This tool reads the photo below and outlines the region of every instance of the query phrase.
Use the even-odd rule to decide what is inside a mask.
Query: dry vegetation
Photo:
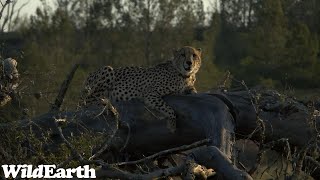
[[[171,177],[186,179],[203,178],[214,179],[220,177],[227,179],[281,179],[285,178],[298,179],[312,179],[311,175],[317,177],[318,159],[318,134],[317,127],[319,114],[313,104],[304,105],[291,98],[279,94],[275,91],[269,90],[249,90],[243,81],[241,83],[244,87],[243,91],[239,91],[223,93],[211,93],[197,97],[188,96],[168,98],[169,103],[176,103],[177,114],[185,114],[184,117],[178,116],[180,124],[176,133],[172,134],[167,130],[164,122],[162,123],[147,115],[142,115],[141,111],[151,114],[141,104],[135,102],[118,106],[127,110],[118,112],[111,104],[101,109],[94,107],[77,111],[61,111],[61,107],[64,97],[78,66],[77,64],[71,71],[61,86],[58,97],[48,112],[38,117],[26,117],[20,121],[1,124],[2,137],[1,150],[1,164],[56,164],[60,167],[73,167],[86,164],[96,168],[98,178],[143,179]],[[199,118],[196,114],[202,111],[192,106],[200,106],[204,112],[211,113],[205,107],[211,106],[205,103],[216,102],[215,106],[208,108],[214,108],[216,112],[213,119],[207,117]],[[199,124],[199,122],[205,123],[206,129],[195,129],[194,125],[190,127],[190,123]],[[188,113],[184,112],[189,110],[178,108],[183,104],[188,104],[193,111]],[[231,109],[230,115],[225,117],[220,115],[226,107]],[[153,136],[149,135],[145,129],[151,129]],[[233,126],[237,127],[235,132],[236,144],[233,133]],[[134,123],[130,118],[142,120]],[[190,135],[198,138],[185,139]],[[152,119],[155,123],[146,123]],[[212,133],[203,135],[204,131]],[[168,150],[164,147],[173,147]],[[160,144],[150,143],[156,141]],[[202,99],[198,103],[196,99]]]

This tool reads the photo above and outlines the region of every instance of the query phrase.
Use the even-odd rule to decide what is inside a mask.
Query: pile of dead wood
[[[78,66],[76,65],[63,83],[59,94],[48,113],[28,120],[24,120],[14,123],[18,128],[29,131],[32,127],[32,131],[40,136],[45,131],[51,130],[52,143],[51,147],[64,142],[73,153],[65,162],[60,162],[59,166],[65,166],[72,160],[76,160],[82,164],[97,164],[97,176],[101,178],[142,179],[148,179],[164,177],[181,177],[185,179],[192,179],[199,176],[203,178],[220,176],[226,179],[246,179],[290,178],[312,178],[305,173],[306,162],[316,168],[320,167],[316,155],[318,151],[318,133],[317,126],[319,122],[318,111],[310,106],[297,101],[293,98],[282,95],[276,91],[260,89],[250,90],[245,87],[243,91],[206,93],[191,95],[168,96],[164,99],[177,112],[177,129],[175,133],[171,133],[166,127],[166,120],[159,120],[157,112],[147,109],[142,102],[136,101],[123,102],[116,104],[107,103],[106,107],[90,107],[73,111],[59,111],[71,80]],[[70,136],[77,136],[88,130],[108,134],[106,141],[94,152],[90,158],[86,159],[78,152],[68,140]],[[128,170],[143,164],[152,164],[156,167],[149,171],[136,171]],[[171,159],[169,166],[161,168],[159,164],[154,165],[155,160],[159,163],[164,156]],[[1,130],[12,125],[10,124],[0,124]],[[129,159],[122,158],[124,154],[131,155]],[[268,158],[274,160],[273,164],[268,163]],[[279,170],[279,164],[287,166]],[[317,171],[312,171],[315,178]],[[110,160],[109,157],[118,157]],[[214,173],[207,169],[213,169]]]

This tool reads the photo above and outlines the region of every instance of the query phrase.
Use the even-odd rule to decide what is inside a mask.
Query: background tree
[[[32,102],[35,108],[34,113],[39,113],[48,106],[57,90],[55,85],[62,80],[64,74],[75,62],[83,62],[88,65],[77,72],[75,78],[74,85],[67,96],[70,107],[75,107],[77,98],[84,79],[87,74],[100,66],[109,64],[115,67],[133,65],[145,66],[154,64],[170,59],[172,55],[172,49],[186,45],[202,47],[204,62],[197,79],[197,85],[200,91],[206,91],[216,86],[223,77],[223,72],[230,70],[237,78],[246,80],[249,85],[264,85],[274,87],[281,90],[290,87],[298,89],[307,88],[313,91],[320,86],[314,82],[319,76],[319,24],[317,20],[319,16],[319,3],[315,0],[298,1],[292,0],[219,0],[209,6],[204,1],[188,0],[148,0],[144,1],[80,0],[56,0],[56,8],[51,7],[43,1],[42,5],[28,21],[20,21],[16,27],[18,34],[16,39],[23,39],[18,48],[23,52],[23,56],[16,58],[24,68],[21,73],[26,73],[24,83],[26,88],[22,90],[23,94],[28,95],[41,92],[44,98],[37,99],[29,96],[23,96],[23,101]],[[8,44],[15,44],[10,38],[4,41]],[[50,78],[52,83],[47,83]]]

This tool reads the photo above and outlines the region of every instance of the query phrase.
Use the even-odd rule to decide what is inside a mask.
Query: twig
[[[103,101],[105,105],[102,112],[98,115],[93,118],[95,118],[101,115],[102,115],[106,108],[108,109],[113,113],[115,121],[116,121],[115,127],[112,131],[112,133],[111,135],[105,143],[100,150],[90,157],[89,160],[93,160],[95,158],[99,156],[109,147],[111,142],[113,139],[119,128],[119,115],[118,111],[114,107],[109,100],[106,99]]]
[[[107,149],[108,149],[109,146],[111,141],[112,141],[117,131],[117,129],[113,130],[113,131],[111,135],[105,143],[100,150],[90,157],[89,160],[92,160],[99,156]]]
[[[227,85],[227,83],[230,79],[231,74],[229,70],[227,71],[226,72],[223,78],[223,79],[218,87],[218,89],[225,90]]]
[[[263,145],[264,148],[272,148],[276,145],[274,144],[281,143],[283,142],[285,145],[286,150],[287,148],[287,152],[288,150],[286,158],[289,159],[291,155],[291,151],[290,147],[289,140],[288,138],[282,138],[275,141],[272,141]]]
[[[109,165],[103,161],[97,160],[88,160],[84,159],[80,153],[78,153],[78,152],[74,146],[67,140],[63,134],[61,127],[59,127],[58,122],[58,120],[54,118],[55,127],[56,127],[59,133],[59,135],[67,146],[71,151],[71,156],[63,162],[58,165],[58,167],[62,167],[66,165],[71,161],[75,159],[79,161],[82,165],[87,164],[93,164],[106,167],[110,167],[110,165]]]
[[[302,171],[304,160],[305,162],[308,152],[309,154],[310,149],[314,147],[315,148],[317,149],[320,136],[320,135],[317,129],[316,122],[316,115],[314,114],[315,110],[314,103],[313,101],[310,108],[309,106],[310,117],[310,121],[311,125],[310,127],[314,132],[313,131],[314,135],[313,138],[309,140],[305,147],[302,148],[297,154],[293,161],[294,169],[294,173],[292,174],[298,174]],[[310,160],[310,156],[308,159]]]
[[[129,172],[123,171],[111,165],[107,167],[103,166],[96,170],[96,177],[101,179],[104,178],[128,179],[132,180],[133,179],[147,180],[152,179],[157,179],[162,177],[166,177],[174,175],[181,175],[188,168],[194,170],[191,166],[187,166],[188,161],[207,166],[209,168],[217,169],[217,172],[222,174],[225,179],[236,179],[253,180],[246,172],[240,170],[233,166],[231,162],[225,154],[220,151],[217,147],[211,146],[206,146],[208,147],[195,148],[188,156],[186,161],[181,164],[177,166],[159,170],[155,171],[145,174],[134,174]],[[192,173],[189,177],[193,178]]]
[[[55,126],[59,133],[59,135],[64,142],[71,151],[72,155],[76,157],[81,161],[83,160],[83,158],[77,151],[73,145],[67,140],[63,134],[61,127],[60,128],[57,121],[58,120],[54,118],[54,122]]]
[[[305,157],[305,162],[306,160],[311,162],[316,166],[317,166],[318,169],[320,169],[320,162],[316,160],[312,157],[308,156]]]
[[[4,4],[1,2],[2,7],[0,11],[0,20],[2,17],[3,12],[5,8],[5,7],[11,3],[11,1],[10,0],[6,0],[5,4]]]
[[[114,107],[110,101],[111,100],[105,99],[101,99],[102,102],[104,106],[101,112],[97,114],[94,118],[94,119],[100,116],[104,113],[106,109],[111,111],[114,117],[114,119],[116,122],[115,128],[118,129],[119,127],[119,122],[120,120],[119,113],[115,107]]]
[[[75,64],[72,68],[70,72],[67,76],[67,77],[62,84],[60,88],[60,90],[55,100],[55,102],[51,107],[51,111],[59,110],[63,102],[65,95],[73,77],[76,71],[80,64]]]
[[[117,168],[113,167],[107,167],[109,168],[102,167],[96,170],[96,177],[99,178],[109,178],[124,179],[128,179],[133,180],[131,179],[148,180],[153,179],[170,176],[179,174],[184,171],[185,167],[185,164],[181,164],[181,165],[173,167],[167,168],[168,169],[163,169],[148,173],[149,174],[134,174],[129,172],[123,171]]]
[[[265,152],[266,151],[262,149],[265,138],[265,132],[266,128],[263,119],[260,118],[260,113],[259,106],[258,102],[256,98],[251,92],[247,85],[246,85],[245,81],[242,80],[241,83],[245,88],[249,95],[250,99],[250,101],[254,109],[256,116],[256,121],[259,126],[259,129],[258,128],[258,127],[250,134],[247,136],[250,138],[255,134],[258,129],[261,133],[260,134],[261,137],[260,142],[259,153],[258,153],[256,161],[257,161],[256,165],[249,171],[249,174],[253,174],[259,167],[262,159],[262,157]]]
[[[10,14],[10,4],[8,4],[7,11],[7,13],[3,21],[2,22],[1,28],[1,32],[4,32],[4,28],[8,21]]]
[[[66,160],[61,163],[57,165],[57,168],[61,168],[66,166],[68,164],[73,160],[76,158],[72,155],[70,156],[66,159]]]
[[[317,138],[317,136],[313,138],[298,152],[297,153],[296,157],[293,160],[294,170],[294,174],[298,174],[302,171],[303,163],[307,154],[310,149],[314,145],[314,141],[317,141],[318,136]]]
[[[211,140],[209,139],[203,139],[205,140],[198,141],[189,145],[185,145],[178,147],[170,149],[165,150],[152,155],[146,157],[142,159],[134,161],[122,162],[112,164],[110,165],[118,166],[134,164],[140,163],[145,161],[154,159],[160,156],[162,156],[175,153],[182,151],[184,151],[192,149],[200,146],[205,145],[211,142]]]
[[[131,128],[129,124],[127,122],[121,121],[121,124],[125,124],[128,130],[128,134],[124,145],[123,146],[119,151],[121,152],[126,148],[130,138],[131,134]]]
[[[28,1],[21,5],[17,11],[15,12],[18,12],[14,14],[16,14],[14,21],[19,17],[20,17],[20,13],[23,8],[29,4],[31,0],[28,0]],[[11,23],[13,15],[13,9],[11,12],[9,24],[8,31],[12,30],[11,29],[10,26],[11,28]],[[13,8],[14,10],[14,7]]]

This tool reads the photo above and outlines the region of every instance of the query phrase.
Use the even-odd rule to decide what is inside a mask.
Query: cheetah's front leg
[[[172,132],[175,132],[176,128],[176,116],[174,110],[168,105],[165,102],[162,98],[157,95],[153,94],[149,94],[144,97],[144,101],[147,106],[151,108],[155,109],[159,111],[163,114],[168,118],[167,125],[168,129]]]

